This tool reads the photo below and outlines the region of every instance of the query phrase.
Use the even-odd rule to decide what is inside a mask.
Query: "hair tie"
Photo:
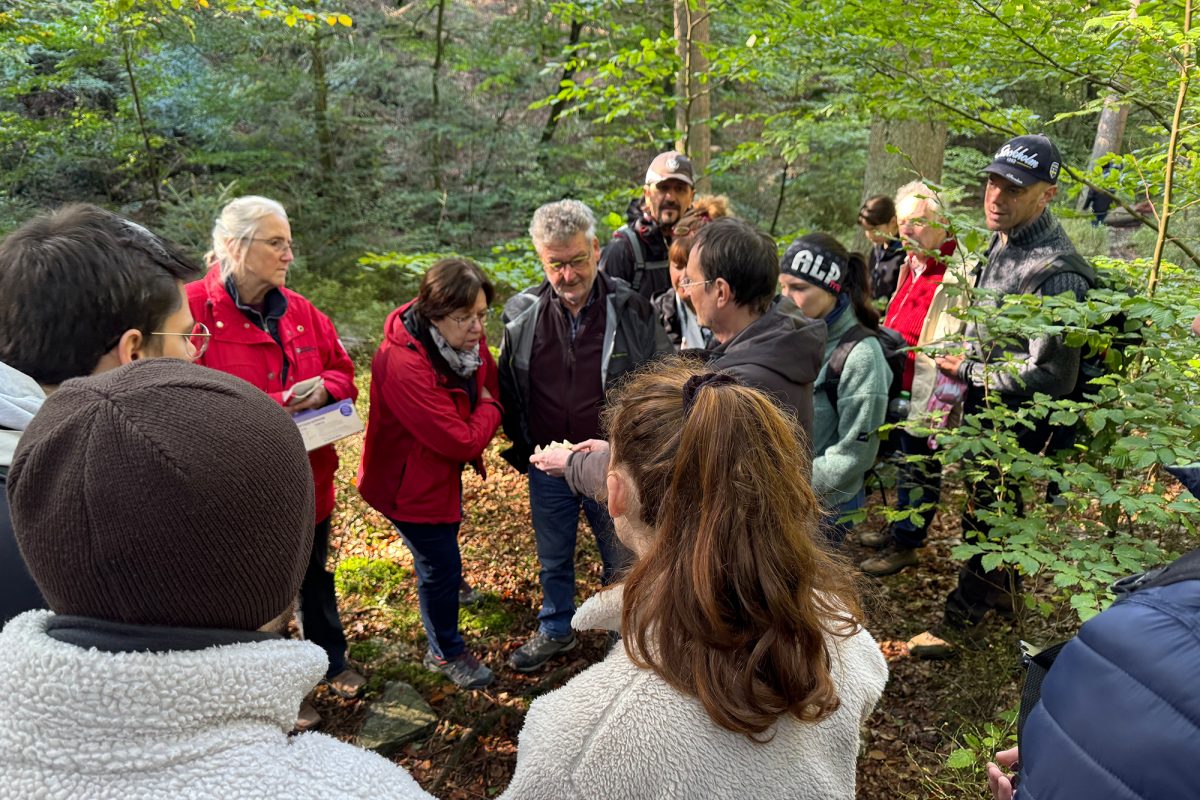
[[[712,372],[693,376],[685,383],[682,390],[683,402],[683,413],[685,418],[689,415],[694,404],[699,390],[705,386],[709,385],[713,386],[729,384],[740,385],[740,381],[730,374],[718,372]]]

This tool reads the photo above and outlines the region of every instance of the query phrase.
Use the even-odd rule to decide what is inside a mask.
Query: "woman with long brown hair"
[[[799,428],[769,397],[727,376],[674,361],[635,375],[611,398],[606,417],[612,450],[607,482],[608,502],[618,535],[637,557],[625,580],[583,604],[572,623],[578,629],[605,628],[623,633],[623,646],[558,690],[532,703],[521,737],[516,773],[506,797],[711,798],[853,798],[860,723],[876,704],[887,678],[886,662],[865,629],[851,568],[832,554],[818,530],[821,510],[808,478]]]

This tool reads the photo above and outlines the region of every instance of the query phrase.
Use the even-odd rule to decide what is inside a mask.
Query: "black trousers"
[[[299,592],[298,620],[302,636],[322,648],[328,654],[329,666],[326,677],[331,678],[341,673],[346,667],[346,653],[347,643],[338,612],[334,576],[326,570],[331,519],[327,517],[316,524],[309,562]]]
[[[944,619],[947,624],[960,626],[979,622],[990,608],[1010,613],[1014,606],[1013,591],[1020,591],[1020,574],[1011,568],[1004,567],[992,570],[983,570],[983,554],[977,554],[967,561],[960,570],[957,587],[946,599]],[[983,476],[967,487],[968,502],[961,519],[964,541],[983,541],[991,538],[991,527],[976,516],[975,509],[988,507],[996,501],[1001,478],[1000,471],[990,465]],[[1022,428],[1017,437],[1018,446],[1031,453],[1042,453],[1058,428],[1042,418],[1032,429]],[[966,402],[965,412],[969,414],[981,410],[983,398],[982,390],[971,387]],[[1024,513],[1020,489],[1009,482],[1007,493],[1015,504],[1018,516]],[[1022,400],[1005,398],[1002,402],[1016,411]]]

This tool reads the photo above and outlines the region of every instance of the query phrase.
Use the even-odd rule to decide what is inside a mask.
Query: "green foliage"
[[[1161,471],[1164,466],[1200,462],[1200,361],[1188,326],[1200,311],[1200,289],[1185,271],[1170,266],[1162,290],[1153,299],[1116,289],[1095,289],[1083,303],[1067,296],[1048,298],[1009,297],[999,310],[977,307],[965,313],[966,318],[986,319],[989,334],[999,341],[1059,335],[1088,354],[1105,352],[1110,371],[1093,382],[1081,402],[1035,395],[1032,402],[1017,410],[990,396],[979,413],[967,416],[960,427],[938,434],[938,457],[944,465],[958,464],[966,486],[999,473],[995,502],[974,512],[991,528],[991,539],[965,542],[954,549],[956,559],[982,554],[985,570],[1009,565],[1031,579],[1046,578],[1054,602],[1067,603],[1084,621],[1109,603],[1108,586],[1118,578],[1170,559],[1195,543],[1200,502],[1176,497],[1178,486]],[[1017,444],[1017,436],[1040,420],[1079,427],[1080,435],[1071,454],[1029,453]],[[1118,286],[1144,281],[1146,263],[1099,260],[1108,279]],[[1120,349],[1112,344],[1121,334],[1106,323],[1120,313],[1139,340]],[[1062,505],[1042,503],[1043,488],[1052,483],[1061,494]],[[1047,616],[1055,606],[1029,600],[1030,609]],[[995,363],[992,370],[1016,369],[1016,364]]]
[[[335,574],[335,584],[339,593],[345,595],[355,594],[368,598],[372,598],[371,603],[385,605],[391,598],[399,596],[405,590],[405,586],[412,578],[411,570],[405,568],[392,561],[384,559],[370,559],[356,556],[343,559],[338,563]]]

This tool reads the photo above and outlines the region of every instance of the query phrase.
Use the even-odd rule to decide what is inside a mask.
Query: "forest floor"
[[[521,676],[506,667],[507,656],[534,631],[540,598],[525,479],[499,459],[499,441],[485,455],[490,478],[485,483],[472,473],[464,475],[464,519],[461,533],[465,578],[486,596],[477,608],[463,608],[461,625],[470,648],[497,673],[497,681],[485,691],[464,692],[420,666],[426,643],[418,612],[410,554],[385,519],[362,502],[351,482],[358,463],[359,438],[343,441],[331,560],[334,563],[352,658],[370,680],[363,699],[344,701],[320,688],[313,700],[325,719],[324,731],[353,742],[368,707],[386,682],[397,678],[414,685],[440,717],[433,735],[410,745],[395,758],[423,787],[441,798],[490,798],[503,791],[515,766],[518,736],[529,702],[604,657],[604,633],[583,633],[582,646],[538,673]],[[891,673],[886,692],[864,729],[859,762],[859,798],[956,798],[985,797],[982,763],[993,749],[1001,749],[1019,695],[1018,628],[1021,623],[989,619],[977,646],[948,661],[921,661],[909,657],[903,642],[937,622],[944,596],[954,587],[957,565],[949,554],[959,540],[958,520],[950,513],[935,518],[919,566],[866,585],[868,625],[887,657]],[[581,599],[599,589],[600,565],[587,523],[580,528],[576,578]],[[1026,619],[1023,638],[1045,644],[1073,626],[1067,614],[1052,620]],[[980,756],[956,770],[946,764],[956,748],[971,746]],[[881,530],[880,494],[871,499],[875,510],[859,530]],[[869,555],[851,536],[845,556],[856,562]],[[944,500],[962,490],[949,479]],[[990,734],[1002,744],[994,747],[982,740]]]

